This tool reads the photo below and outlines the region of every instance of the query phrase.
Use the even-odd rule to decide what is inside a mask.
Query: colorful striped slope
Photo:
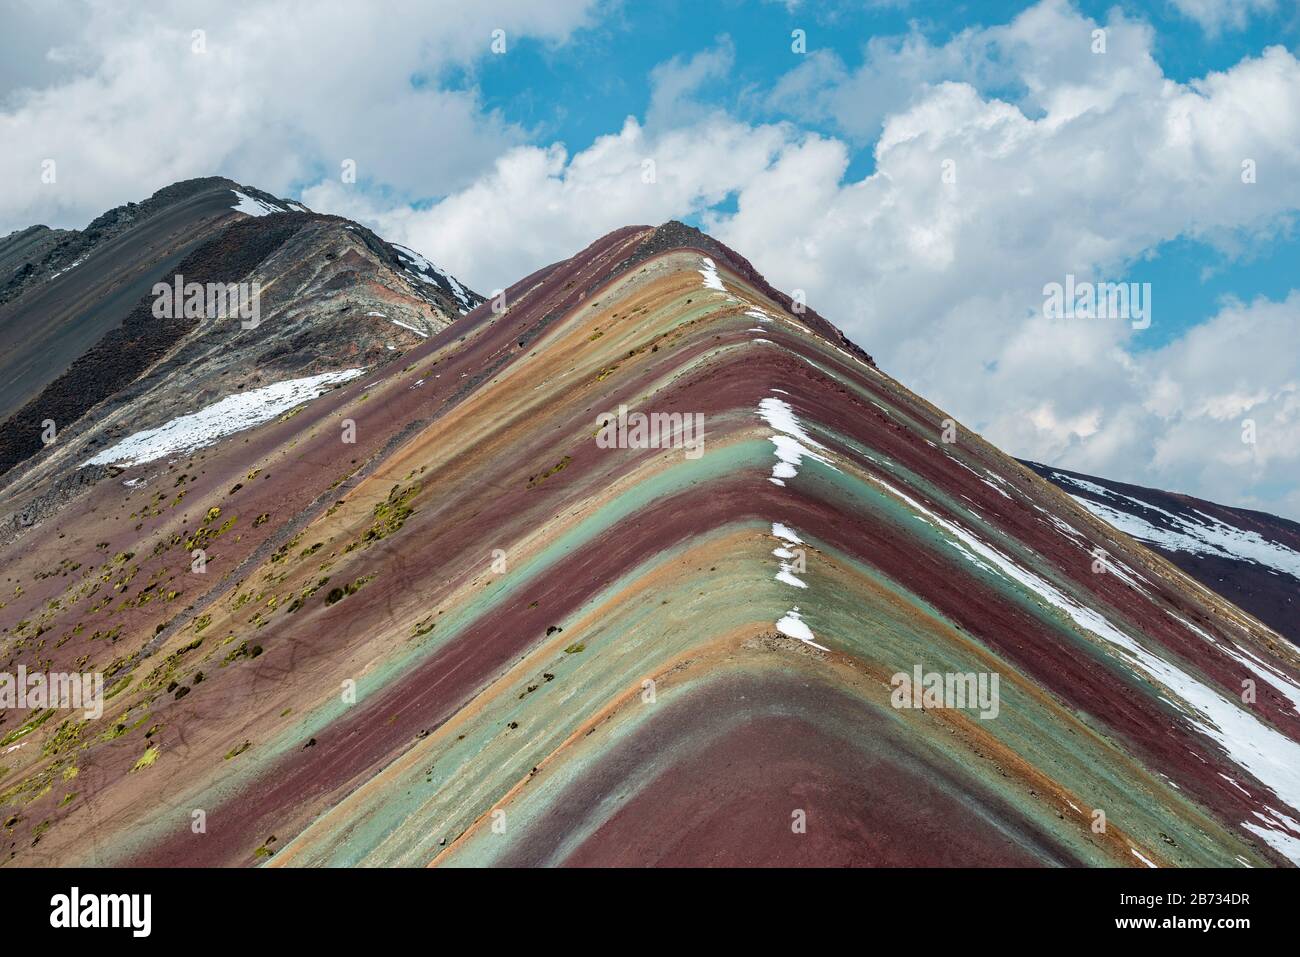
[[[768,286],[743,258],[676,223],[617,230],[571,259],[532,275],[392,363],[192,455],[131,466],[7,549],[5,658],[53,670],[104,669],[112,696],[99,721],[57,714],[0,749],[4,855],[17,864],[256,865],[897,865],[1270,866],[1300,862],[1300,660],[1296,648],[884,374],[824,319]],[[192,572],[193,549],[205,549],[206,571]]]

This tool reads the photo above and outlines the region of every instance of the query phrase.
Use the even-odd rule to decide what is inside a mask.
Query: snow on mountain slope
[[[1088,510],[1161,554],[1213,590],[1296,643],[1300,643],[1300,525],[1272,515],[1214,504],[1206,501],[1026,462],[1027,466],[1063,489]]]
[[[467,290],[448,272],[436,266],[422,255],[402,245],[395,243],[391,244],[403,261],[405,270],[421,282],[439,287],[450,293],[459,305],[459,311],[462,316],[484,300],[483,298]]]
[[[404,352],[461,317],[467,303],[482,301],[447,275],[421,281],[408,268],[409,251],[399,250],[364,228],[218,177],[166,187],[146,202],[107,213],[84,231],[50,239],[37,229],[0,241],[0,261],[25,263],[29,279],[6,288],[13,296],[0,306],[0,374],[0,402],[10,395],[11,410],[0,428],[0,540],[22,536],[104,475],[114,454],[107,451],[134,434],[173,430],[206,408],[252,393],[267,398],[266,415],[274,418],[273,386],[398,361]],[[206,289],[239,285],[250,304],[256,290],[258,322],[245,323],[229,309],[196,316],[178,307],[157,311],[156,285]],[[48,423],[53,423],[55,441],[47,442]],[[240,420],[262,421],[249,412]]]
[[[334,386],[364,374],[365,369],[348,369],[299,379],[285,380],[251,391],[231,395],[197,412],[176,418],[157,428],[135,433],[89,459],[85,464],[127,466],[143,464],[165,457],[189,453],[213,444],[227,436],[254,427],[317,397]]]

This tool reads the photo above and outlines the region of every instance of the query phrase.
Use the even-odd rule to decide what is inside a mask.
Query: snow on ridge
[[[712,259],[708,257],[702,257],[701,261],[704,267],[698,270],[703,278],[703,283],[704,287],[723,292],[727,292],[718,273],[716,265]]]
[[[788,613],[776,622],[776,627],[779,632],[802,642],[823,651],[829,651],[828,648],[816,642],[813,632],[803,621],[798,606],[794,606]]]
[[[772,534],[788,544],[803,544],[802,540],[793,529],[781,523],[772,522]]]
[[[779,582],[805,589],[809,586],[795,575],[796,568],[789,560],[796,558],[797,554],[788,547],[804,543],[795,530],[779,522],[771,522],[772,535],[780,541],[781,545],[772,552],[779,560],[780,567],[775,577]],[[775,626],[780,633],[798,640],[822,651],[830,651],[827,647],[816,642],[814,634],[807,624],[803,621],[799,606],[795,606],[776,622]]]
[[[439,285],[427,277],[431,274],[435,275],[443,280],[462,307],[462,315],[473,306],[464,287],[448,272],[414,250],[397,243],[390,243],[401,258],[409,261],[411,265],[406,267],[408,272],[412,272],[419,278],[428,284]]]
[[[355,368],[279,382],[259,389],[233,394],[197,412],[178,417],[156,428],[135,433],[82,463],[83,467],[91,464],[130,466],[145,463],[174,454],[186,454],[214,443],[229,435],[260,425],[298,405],[316,398],[338,383],[345,382],[363,374],[366,368]]]
[[[807,434],[788,402],[774,397],[766,397],[760,401],[758,413],[770,427],[780,433],[770,437],[778,460],[769,479],[773,484],[785,486],[784,479],[796,477],[797,468],[806,456],[834,468],[827,458],[808,446],[813,446],[819,449],[826,448]]]
[[[67,266],[59,270],[49,277],[48,281],[52,281],[62,275],[77,267],[84,262],[88,255],[88,254],[79,258]]]
[[[969,562],[1010,579],[1065,614],[1081,629],[1091,633],[1113,649],[1120,661],[1169,690],[1183,705],[1175,704],[1196,730],[1218,744],[1225,757],[1254,776],[1291,808],[1300,810],[1300,744],[1283,735],[1223,694],[1136,641],[1094,609],[1075,600],[956,523],[944,519],[893,486],[874,476],[867,476],[914,509],[917,518],[949,533],[951,543]],[[1274,846],[1284,853],[1300,851],[1300,840],[1288,835],[1278,826]],[[1300,853],[1290,859],[1300,865]]]
[[[781,542],[780,546],[773,550],[772,554],[779,559],[779,570],[775,576],[778,581],[800,588],[808,588],[807,583],[798,578],[796,574],[797,568],[790,560],[797,558],[797,553],[791,550],[789,546],[803,543],[796,533],[782,523],[772,522],[772,534]]]
[[[238,201],[233,209],[251,216],[257,217],[279,212],[285,212],[286,210],[245,194],[237,190],[232,190]]]
[[[1119,493],[1113,493],[1108,489],[1096,484],[1074,476],[1070,476],[1053,470],[1052,475],[1055,480],[1066,483],[1104,497]]]
[[[388,317],[384,317],[389,319],[389,321],[399,326],[409,330],[424,338],[428,338],[430,334],[400,320]]]
[[[1255,532],[1229,525],[1202,512],[1197,513],[1207,519],[1206,523],[1193,521],[1146,504],[1137,499],[1118,493],[1109,493],[1113,497],[1153,509],[1168,517],[1177,527],[1163,528],[1134,513],[1076,495],[1070,496],[1095,515],[1136,539],[1174,551],[1232,559],[1261,565],[1300,580],[1300,553],[1281,544],[1267,540]]]

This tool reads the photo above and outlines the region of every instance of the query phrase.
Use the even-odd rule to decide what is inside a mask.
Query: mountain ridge
[[[1261,511],[1218,504],[1186,494],[1169,492],[1026,461],[1025,465],[1060,488],[1085,507],[1160,554],[1193,577],[1294,642],[1300,645],[1300,619],[1295,602],[1300,593],[1300,523]]]
[[[548,864],[1287,865],[1300,853],[1300,653],[1277,635],[959,424],[948,442],[945,416],[755,278],[739,255],[671,225],[616,229],[569,258],[536,271],[402,353],[277,416],[203,447],[123,466],[7,548],[1,655],[13,664],[102,669],[113,695],[100,724],[26,714],[0,724],[0,792],[14,862],[167,865]],[[900,706],[896,677],[923,673],[998,676],[1001,699],[989,718],[957,705]],[[707,427],[701,456],[672,443],[600,446],[601,421],[624,408],[666,416],[702,415]],[[1258,683],[1255,701],[1238,699],[1243,677]],[[205,571],[193,572],[192,549],[205,551]]]
[[[44,385],[11,413],[0,434],[0,485],[30,487],[50,472],[40,464],[68,447],[45,446],[43,423],[54,422],[58,433],[93,451],[111,443],[120,424],[103,425],[115,406],[155,410],[151,424],[159,424],[193,408],[196,400],[231,394],[231,373],[254,382],[275,382],[289,373],[330,371],[360,346],[372,362],[386,362],[482,300],[417,254],[388,244],[364,227],[339,217],[310,213],[305,207],[217,177],[184,182],[162,190],[137,208],[146,210],[104,242],[120,244],[183,206],[184,222],[159,240],[159,255],[147,249],[130,268],[135,277],[99,305],[86,300],[119,279],[121,258],[98,246],[72,269],[53,269],[40,285],[0,308],[0,336],[8,332],[16,347],[10,361],[21,370],[42,363]],[[196,283],[260,281],[266,324],[258,329],[229,331],[229,321],[196,320],[179,313],[161,320],[154,315],[154,283],[170,285],[175,275]],[[17,534],[62,500],[61,495],[37,505],[25,500],[3,520],[7,535]],[[59,299],[60,290],[71,282],[88,290]],[[56,341],[68,329],[66,348],[49,348]],[[107,214],[95,221],[119,223],[123,217]]]

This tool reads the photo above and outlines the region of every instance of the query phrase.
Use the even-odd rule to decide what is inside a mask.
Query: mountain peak
[[[410,287],[424,264],[345,223],[319,214],[230,215],[179,262],[203,278],[263,281],[263,324],[163,322],[134,311],[115,347],[73,360],[56,439],[23,462],[5,492],[16,515],[0,555],[13,588],[0,612],[0,657],[29,668],[100,673],[109,689],[100,726],[20,712],[4,730],[12,853],[19,864],[358,865],[470,864],[1275,865],[1298,861],[1288,819],[1300,804],[1300,654],[1277,635],[869,363],[798,297],[778,292],[735,250],[682,223],[623,228],[510,286],[503,305],[477,309],[420,335],[409,328],[432,307]],[[44,399],[5,434],[39,435]],[[173,808],[208,810],[202,840]],[[82,399],[116,373],[125,381],[90,407]],[[1259,683],[1258,701],[1241,699],[1242,676]],[[64,782],[86,765],[73,801]],[[48,287],[74,290],[76,270]],[[117,367],[148,350],[143,369]]]
[[[0,384],[0,485],[16,482],[15,467],[33,460],[32,498],[10,499],[0,534],[21,534],[62,499],[42,487],[41,477],[56,473],[72,450],[88,459],[119,435],[124,423],[108,414],[117,409],[137,427],[159,425],[248,381],[263,383],[365,365],[382,366],[469,312],[482,298],[416,252],[386,242],[365,227],[221,177],[202,177],[165,186],[146,199],[109,210],[80,231],[25,230],[0,242],[0,266],[10,270],[9,282],[0,287],[0,337],[13,369]],[[225,312],[158,315],[156,288],[257,286],[258,324],[248,328]],[[61,439],[57,446],[42,441],[42,422],[53,421]],[[132,408],[149,410],[142,415],[125,415]]]

